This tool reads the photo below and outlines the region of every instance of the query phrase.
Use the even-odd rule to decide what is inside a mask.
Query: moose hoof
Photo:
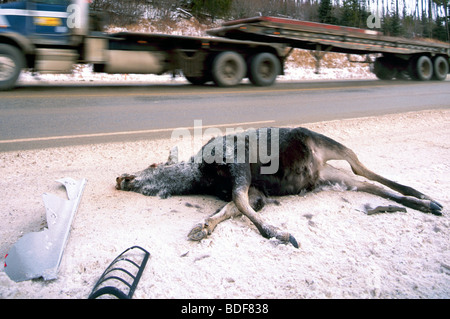
[[[299,248],[299,245],[295,237],[288,233],[284,233],[277,236],[276,237],[277,239],[286,244],[291,243],[295,248]]]
[[[295,248],[299,248],[299,245],[295,238],[290,234],[289,235],[289,241]]]
[[[430,204],[430,209],[431,213],[438,216],[442,216],[442,210],[443,206],[437,202],[433,202],[433,200]]]
[[[268,225],[265,225],[262,229],[261,233],[264,237],[269,238],[275,238],[285,244],[291,243],[295,248],[299,248],[299,245],[297,241],[290,233],[281,231],[276,227]]]
[[[199,241],[205,238],[209,235],[208,226],[206,223],[200,223],[196,225],[195,225],[188,235],[188,238],[193,241]]]

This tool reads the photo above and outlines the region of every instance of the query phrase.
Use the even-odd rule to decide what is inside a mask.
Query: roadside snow
[[[101,84],[105,83],[128,84],[147,84],[175,83],[184,84],[189,82],[181,75],[174,76],[170,74],[157,75],[151,74],[146,75],[138,74],[117,74],[95,73],[92,69],[92,65],[76,65],[72,74],[33,74],[28,71],[22,72],[18,82],[19,85],[47,84],[58,83],[68,84],[75,83],[92,83]],[[286,74],[278,77],[277,82],[284,82],[308,80],[322,80],[345,79],[377,79],[374,75],[370,73],[367,66],[358,66],[350,68],[322,68],[319,74],[315,74],[315,69],[311,68],[301,68],[288,64],[285,70]],[[249,80],[244,80],[244,83]]]
[[[64,197],[66,192],[56,180],[63,177],[88,180],[79,208],[73,222],[57,279],[47,282],[40,279],[15,283],[0,269],[0,298],[87,298],[99,276],[117,255],[132,245],[139,245],[148,250],[151,256],[135,294],[134,298],[356,298],[450,298],[450,221],[449,217],[450,195],[450,111],[446,109],[308,124],[304,126],[336,139],[353,149],[367,167],[384,176],[416,188],[440,202],[444,207],[443,216],[435,216],[408,209],[406,213],[381,214],[368,216],[362,211],[365,204],[376,206],[393,203],[370,194],[332,190],[278,198],[281,206],[269,205],[260,213],[267,222],[292,233],[302,246],[298,249],[263,238],[247,218],[241,217],[221,223],[209,237],[200,242],[188,241],[186,236],[193,226],[222,206],[223,202],[209,196],[176,196],[164,199],[115,190],[115,179],[118,175],[142,170],[151,163],[165,161],[173,144],[170,140],[149,140],[121,143],[100,144],[0,153],[0,183],[2,203],[0,210],[0,255],[4,256],[15,242],[26,233],[42,230],[46,225],[42,194],[46,192]],[[190,141],[179,145],[181,155],[190,147]]]

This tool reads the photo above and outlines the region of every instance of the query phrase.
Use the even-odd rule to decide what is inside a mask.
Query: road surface
[[[192,128],[195,120],[201,120],[203,128],[218,127],[225,132],[225,128],[293,125],[328,120],[379,115],[428,109],[450,108],[450,81],[441,82],[359,81],[335,81],[280,83],[268,88],[261,88],[245,85],[232,88],[220,88],[213,86],[198,87],[181,84],[127,86],[123,85],[89,85],[23,86],[8,92],[0,92],[0,151],[7,151],[48,147],[154,138],[169,137],[175,128],[183,127]]]

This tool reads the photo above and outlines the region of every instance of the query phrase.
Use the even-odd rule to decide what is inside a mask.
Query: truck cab
[[[10,89],[15,83],[22,69],[30,68],[40,72],[55,72],[62,73],[71,71],[73,65],[79,58],[81,44],[88,32],[89,4],[88,0],[31,0],[7,3],[0,5],[0,90]]]
[[[70,45],[71,31],[67,26],[67,20],[68,14],[67,9],[69,1],[63,0],[36,0],[34,1],[26,1],[10,3],[5,4],[0,7],[3,24],[0,30],[0,34],[16,33],[25,36],[35,45]]]
[[[89,0],[30,0],[28,1],[13,2],[0,5],[0,35],[6,36],[11,33],[18,34],[28,38],[35,45],[42,45],[67,46],[76,44],[76,36],[87,35],[88,30],[86,29],[89,13]]]

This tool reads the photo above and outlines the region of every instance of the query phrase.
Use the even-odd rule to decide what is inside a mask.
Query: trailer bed
[[[361,54],[380,53],[412,55],[426,53],[434,55],[441,54],[449,56],[450,52],[450,45],[446,43],[432,42],[385,36],[379,31],[355,28],[275,17],[256,17],[247,19],[236,20],[224,23],[222,27],[206,31],[209,35],[233,39],[273,43],[282,43],[293,48],[354,54]]]

